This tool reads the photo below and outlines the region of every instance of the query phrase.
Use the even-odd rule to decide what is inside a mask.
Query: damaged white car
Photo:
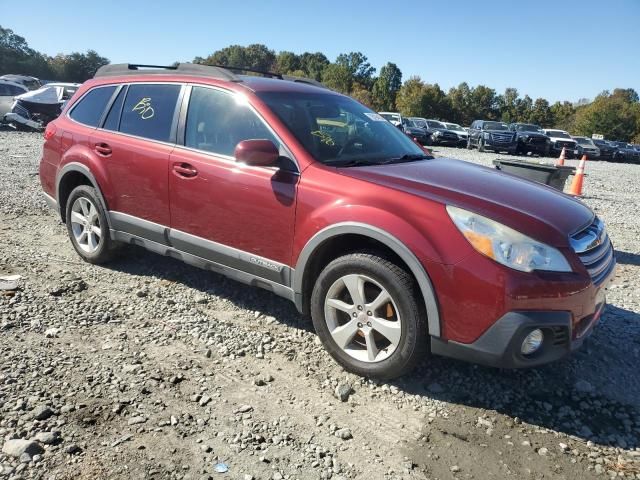
[[[41,131],[51,121],[58,117],[65,102],[68,101],[77,90],[80,84],[72,83],[49,83],[38,89],[15,96],[14,101],[9,112],[4,115],[4,122],[13,125],[17,130]]]

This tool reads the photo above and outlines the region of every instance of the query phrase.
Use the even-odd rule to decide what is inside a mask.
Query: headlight
[[[432,134],[435,136],[440,136],[442,132],[438,131],[436,131]]]
[[[490,139],[490,133],[488,132],[483,132],[483,135],[484,139]]]
[[[447,206],[447,212],[456,226],[474,248],[476,250],[486,256],[506,266],[520,271],[529,272],[536,270],[541,270],[563,272],[571,272],[571,268],[563,254],[554,248],[530,238],[506,226],[482,216],[453,206]]]

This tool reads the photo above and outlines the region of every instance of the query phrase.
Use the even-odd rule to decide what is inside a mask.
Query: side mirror
[[[279,152],[275,145],[269,140],[259,139],[243,140],[236,147],[234,153],[236,161],[244,163],[251,166],[276,166],[279,156]]]

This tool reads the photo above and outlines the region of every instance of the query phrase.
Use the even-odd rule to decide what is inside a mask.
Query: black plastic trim
[[[581,345],[583,338],[570,342],[572,319],[571,313],[567,311],[514,311],[506,314],[498,320],[481,336],[474,343],[466,344],[431,337],[431,352],[435,354],[489,366],[504,368],[519,368],[536,366],[559,360]],[[540,328],[545,333],[542,348],[530,356],[524,356],[519,352],[523,339],[535,328]],[[557,338],[566,338],[568,341],[556,342]]]

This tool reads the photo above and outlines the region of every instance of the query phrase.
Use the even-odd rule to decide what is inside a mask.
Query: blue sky
[[[93,49],[114,62],[167,64],[176,60],[189,61],[231,44],[264,43],[273,50],[322,51],[332,60],[341,52],[362,51],[378,69],[389,60],[396,63],[406,77],[417,75],[446,89],[466,80],[470,85],[484,84],[501,92],[509,85],[535,98],[541,96],[553,101],[592,98],[602,90],[618,87],[640,89],[640,0],[540,0],[536,1],[468,0],[416,0],[409,2],[371,0],[271,1],[260,0],[226,1],[114,0],[110,2],[47,1],[31,0],[24,15],[16,0],[0,0],[0,24],[25,37],[31,47],[51,55]]]

